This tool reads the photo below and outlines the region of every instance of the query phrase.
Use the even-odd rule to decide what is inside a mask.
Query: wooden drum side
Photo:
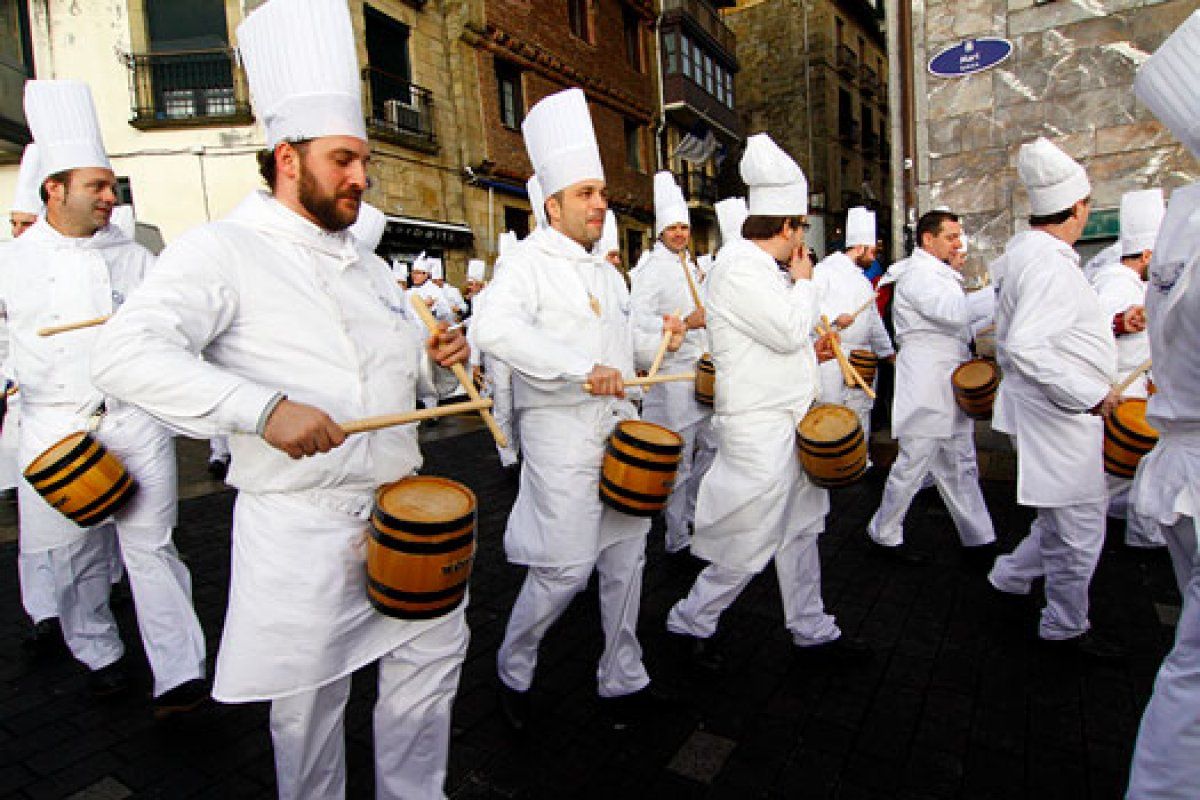
[[[100,523],[124,506],[136,493],[137,485],[116,456],[112,455],[97,439],[85,432],[75,432],[57,442],[33,460],[24,472],[24,476],[47,503],[82,527],[90,527]]]
[[[863,476],[867,467],[867,444],[857,416],[849,407],[833,404],[815,406],[801,421],[798,427],[798,452],[801,464],[812,481],[818,486],[833,488],[849,485]]]
[[[638,420],[627,420],[619,424],[610,438],[601,468],[600,485],[600,498],[603,503],[616,510],[635,516],[651,517],[665,506],[673,488],[684,440],[675,433],[661,426]]]
[[[986,420],[991,418],[995,396],[1000,380],[999,372],[994,362],[987,359],[977,358],[965,362],[955,369],[951,377],[955,400],[963,412],[972,419]]]
[[[1153,448],[1158,439],[1158,432],[1146,422],[1147,400],[1140,398],[1128,398],[1121,401],[1105,421],[1104,462],[1105,471],[1114,476],[1129,479],[1133,478],[1141,458]]]
[[[714,405],[715,391],[715,366],[710,354],[704,353],[697,362],[695,382],[695,397],[699,403],[709,406]]]

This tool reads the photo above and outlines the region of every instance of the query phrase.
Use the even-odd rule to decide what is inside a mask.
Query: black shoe
[[[203,679],[193,679],[171,689],[153,700],[153,715],[155,720],[162,721],[176,715],[193,711],[208,701],[210,696],[206,683]]]
[[[925,563],[925,557],[912,550],[908,545],[904,544],[893,546],[888,546],[880,544],[868,536],[867,539],[869,551],[881,559],[905,566],[916,566]]]
[[[35,623],[23,641],[23,647],[38,656],[49,656],[68,653],[58,618],[52,617]]]
[[[608,698],[599,698],[604,716],[613,730],[621,731],[655,718],[677,707],[677,702],[663,694],[653,685],[649,685],[638,691],[630,694]]]
[[[512,689],[501,683],[499,690],[499,703],[501,712],[509,726],[515,731],[522,732],[527,727],[530,716],[531,705],[528,691],[523,692]]]
[[[725,660],[717,648],[714,638],[701,638],[668,631],[668,638],[679,657],[680,661],[709,672],[719,672],[725,667]]]
[[[89,688],[93,696],[100,697],[110,697],[124,692],[129,688],[130,680],[120,660],[91,672],[89,678]]]
[[[1128,649],[1119,643],[1100,636],[1091,631],[1068,639],[1058,640],[1040,639],[1042,646],[1052,652],[1067,654],[1093,661],[1105,663],[1122,662],[1128,655]]]
[[[224,481],[228,472],[229,464],[229,459],[219,459],[213,459],[208,462],[207,471],[213,479],[220,481]]]
[[[994,541],[981,545],[971,546],[962,548],[963,559],[970,572],[987,575],[999,554],[998,545]]]
[[[874,652],[870,645],[863,639],[843,635],[836,639],[819,645],[801,646],[794,647],[794,653],[803,660],[818,663],[833,663],[841,665],[852,665],[866,663],[874,659]]]

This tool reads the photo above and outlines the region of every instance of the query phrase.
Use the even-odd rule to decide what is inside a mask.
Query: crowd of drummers
[[[455,413],[481,414],[520,487],[505,528],[505,555],[526,572],[496,656],[500,710],[516,731],[531,724],[540,643],[596,572],[604,649],[596,666],[596,696],[613,727],[638,726],[665,702],[644,665],[637,629],[650,518],[662,514],[668,553],[688,552],[705,565],[664,621],[673,641],[698,669],[720,670],[720,617],[771,562],[797,657],[846,666],[873,658],[871,644],[843,632],[822,601],[818,538],[826,526],[830,489],[858,481],[870,467],[867,445],[878,361],[896,364],[891,426],[900,448],[865,534],[873,550],[902,564],[920,560],[903,542],[903,520],[916,493],[932,483],[944,500],[966,553],[1000,597],[1026,595],[1043,578],[1046,596],[1036,634],[1047,647],[1098,660],[1122,659],[1123,647],[1089,627],[1088,592],[1110,516],[1125,518],[1129,546],[1169,548],[1184,601],[1175,647],[1164,662],[1138,736],[1130,798],[1200,798],[1200,348],[1200,185],[1129,192],[1121,200],[1119,241],[1084,267],[1074,248],[1088,220],[1092,191],[1085,168],[1044,137],[1020,146],[1016,167],[1030,204],[1028,227],[1010,240],[982,289],[963,285],[967,240],[953,210],[931,209],[917,221],[913,254],[878,273],[874,214],[851,208],[840,249],[815,265],[805,242],[809,192],[804,172],[766,133],[749,136],[739,170],[748,192],[717,204],[722,246],[713,256],[693,259],[688,205],[669,171],[654,176],[655,245],[626,276],[585,93],[571,87],[537,101],[522,123],[536,229],[523,239],[504,233],[490,282],[483,262],[471,262],[466,296],[443,284],[437,259],[420,259],[400,278],[376,253],[385,218],[364,202],[369,156],[351,20],[344,0],[268,0],[238,27],[238,45],[267,145],[258,159],[264,183],[226,217],[183,234],[155,259],[113,217],[115,182],[88,85],[66,80],[28,80],[24,107],[35,142],[26,151],[12,220],[14,237],[0,260],[0,301],[9,334],[4,372],[20,416],[4,427],[0,453],[19,468],[20,584],[36,647],[56,638],[88,671],[97,696],[128,689],[123,646],[108,602],[112,585],[126,574],[152,675],[154,716],[186,714],[206,702],[267,702],[280,798],[344,797],[346,776],[343,716],[354,671],[379,663],[373,734],[378,797],[442,798],[453,701],[467,647],[476,499],[464,485],[422,474],[415,422]],[[187,570],[171,541],[176,518],[174,435],[227,441],[234,506],[229,604],[211,680]],[[1138,71],[1137,95],[1194,154],[1200,154],[1200,12],[1194,13]],[[980,487],[973,431],[983,419],[1013,439],[1018,461],[1017,502],[1037,510],[1030,530],[1013,552],[1001,554]],[[888,292],[894,341],[879,311]],[[439,405],[438,397],[462,390],[465,401]]]

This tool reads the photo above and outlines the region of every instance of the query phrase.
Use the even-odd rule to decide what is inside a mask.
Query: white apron
[[[952,372],[970,357],[965,343],[941,335],[925,332],[918,332],[904,336],[896,360],[895,393],[893,402],[892,433],[897,439],[909,436],[935,438],[947,438],[971,432],[971,421],[956,404],[951,379]]]

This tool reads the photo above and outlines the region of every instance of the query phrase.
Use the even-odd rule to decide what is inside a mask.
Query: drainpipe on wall
[[[656,84],[658,99],[659,120],[656,127],[655,136],[656,141],[655,158],[656,172],[664,170],[664,159],[663,155],[665,146],[664,136],[666,124],[664,107],[665,103],[665,98],[662,71],[661,44],[661,31],[663,15],[661,11],[656,19],[654,41],[655,45],[654,49]]]

